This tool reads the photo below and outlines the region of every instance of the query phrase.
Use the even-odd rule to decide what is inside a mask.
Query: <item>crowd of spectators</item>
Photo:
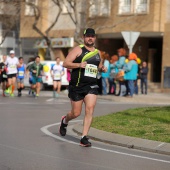
[[[135,53],[130,53],[128,56],[124,48],[117,49],[117,53],[110,57],[108,53],[101,51],[101,56],[103,59],[103,63],[106,68],[107,66],[107,71],[106,73],[102,73],[99,77],[100,79],[99,83],[101,83],[99,86],[103,87],[99,90],[102,95],[113,95],[120,96],[133,97],[134,94],[138,94],[139,88],[138,89],[139,80],[140,78],[140,86],[141,94],[147,94],[147,79],[148,69],[147,64],[145,61],[141,62],[141,61],[137,56]]]

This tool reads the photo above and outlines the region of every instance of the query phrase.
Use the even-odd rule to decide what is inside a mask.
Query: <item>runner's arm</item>
[[[82,49],[78,46],[76,47],[71,51],[70,51],[65,60],[63,64],[63,67],[65,67],[69,69],[81,68],[85,68],[86,62],[78,63],[73,63],[74,60],[82,53]]]

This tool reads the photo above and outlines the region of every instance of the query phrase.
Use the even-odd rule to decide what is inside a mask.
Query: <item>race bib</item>
[[[60,80],[61,78],[61,76],[60,72],[58,72],[54,74],[54,80]]]
[[[96,78],[98,71],[98,69],[96,65],[91,64],[87,64],[85,68],[85,72],[84,76]]]
[[[5,74],[2,75],[3,78],[7,78],[7,75]]]
[[[24,71],[19,71],[18,75],[20,76],[24,76]]]
[[[12,69],[15,69],[16,67],[16,65],[10,65],[11,70]]]

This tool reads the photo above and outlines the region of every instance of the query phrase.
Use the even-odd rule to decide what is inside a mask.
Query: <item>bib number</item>
[[[23,71],[19,71],[19,76],[24,76],[24,72]]]
[[[15,69],[16,67],[16,65],[10,65],[11,70],[12,69]]]
[[[3,74],[3,76],[2,74],[3,78],[7,78],[7,75]]]
[[[84,76],[96,78],[98,71],[97,66],[92,64],[87,64],[85,68],[85,72]]]
[[[59,73],[55,73],[54,76],[54,80],[60,80],[61,78],[61,74]]]

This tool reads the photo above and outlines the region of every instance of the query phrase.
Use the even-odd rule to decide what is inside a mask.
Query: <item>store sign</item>
[[[62,48],[73,47],[74,45],[74,38],[72,37],[70,38],[55,38],[51,39],[51,42],[52,48]],[[37,40],[34,45],[34,48],[46,48],[48,47],[46,41],[44,40]]]

